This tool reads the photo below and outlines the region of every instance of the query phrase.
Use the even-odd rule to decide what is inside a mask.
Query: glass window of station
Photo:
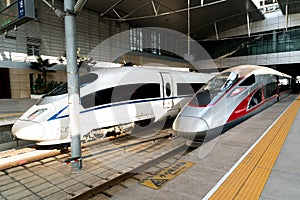
[[[254,55],[283,52],[298,51],[300,50],[300,27],[286,30],[284,29],[280,29],[268,32],[260,33],[254,35],[250,37],[246,36],[239,36],[238,38],[234,38],[222,40],[210,41],[204,41],[200,43],[210,54],[213,58],[217,58],[227,54],[229,58],[230,57],[236,57],[241,56]]]

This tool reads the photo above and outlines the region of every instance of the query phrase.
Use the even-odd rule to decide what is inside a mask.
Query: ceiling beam
[[[151,1],[154,12],[155,16],[156,14],[157,16],[158,12],[156,8],[153,0]]]
[[[112,9],[115,14],[116,14],[119,19],[123,19],[122,18],[115,9]]]
[[[143,4],[129,13],[122,18],[126,19],[127,18],[139,10],[151,3],[152,2],[147,2]]]
[[[125,0],[120,0],[118,1],[112,5],[112,6],[102,13],[99,15],[102,17],[108,13],[108,12],[112,10],[122,2]]]
[[[106,18],[104,19],[119,21],[128,21],[143,19],[148,19],[158,17],[169,15],[182,12],[188,11],[188,8],[183,8],[183,9],[176,10],[162,13],[155,15],[149,15],[136,17],[128,18],[128,16],[125,18],[124,16],[121,20],[118,18]],[[191,10],[197,9],[209,6],[220,3],[225,2],[228,0],[219,0],[217,1],[201,5],[195,6],[189,8]],[[103,16],[102,14],[101,16]]]

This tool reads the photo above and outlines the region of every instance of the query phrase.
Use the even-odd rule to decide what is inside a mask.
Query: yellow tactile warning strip
[[[299,96],[286,111],[268,131],[265,135],[254,147],[229,176],[212,195],[210,198],[211,200],[216,199],[259,199],[261,193],[272,170],[274,164],[278,156],[291,127],[300,107],[300,96]]]
[[[160,189],[163,185],[177,176],[188,169],[194,165],[194,163],[181,160],[178,161],[164,169],[157,174],[152,176],[147,177],[147,178],[140,181],[140,184],[155,189]]]

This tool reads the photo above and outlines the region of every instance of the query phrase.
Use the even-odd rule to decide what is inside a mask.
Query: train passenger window
[[[249,104],[248,109],[258,104],[262,101],[262,91],[260,88],[252,97]]]
[[[113,88],[106,88],[108,89],[101,90],[94,93],[89,94],[81,98],[81,104],[85,109],[88,108],[105,104],[111,103],[111,99]]]
[[[266,99],[276,94],[277,92],[277,84],[276,82],[272,82],[267,84],[266,84],[265,88],[264,93]]]
[[[114,87],[112,93],[111,98],[111,102],[114,103],[126,101],[130,100],[131,94],[139,87],[135,84],[131,84],[127,85],[122,85]]]
[[[132,94],[130,100],[143,99],[151,98],[155,98],[160,97],[160,84],[156,83],[149,83],[147,84],[140,84],[140,85],[135,91],[130,94]]]
[[[252,75],[245,79],[240,85],[241,86],[250,86],[255,83],[255,77],[253,73]]]
[[[199,83],[177,83],[177,94],[180,95],[185,95],[194,94],[205,84]]]
[[[160,84],[156,83],[151,83],[145,84],[139,83],[141,84],[135,84],[123,85],[110,88],[107,88],[85,96],[81,98],[81,104],[85,109],[88,108],[92,107],[111,103],[124,102],[124,101],[140,99],[155,98],[160,97]]]
[[[108,89],[101,90],[96,92],[95,95],[95,105],[97,106],[105,104],[108,104],[112,102],[111,100],[112,98],[113,88],[106,88]]]
[[[87,95],[81,98],[81,104],[85,109],[87,108],[94,107],[95,105],[95,93],[93,93],[88,95]]]
[[[79,80],[80,84],[80,88],[85,86],[90,83],[94,82],[98,77],[98,75],[94,73],[90,73],[80,76]],[[55,96],[64,94],[68,93],[68,85],[66,81],[65,83],[59,86],[52,91],[46,95],[44,96]]]
[[[167,82],[165,86],[166,91],[166,95],[168,98],[171,94],[171,86],[169,82]]]
[[[114,88],[112,95],[112,103],[121,102],[131,100],[143,99],[160,97],[160,84],[156,83],[145,83],[147,84],[141,83],[137,83],[139,84],[131,84],[118,86]]]
[[[141,99],[152,98],[160,97],[160,85],[157,83],[148,83],[146,84],[140,83],[136,84],[132,84],[117,86],[114,88],[111,99],[112,99],[112,103],[121,102],[131,100]]]
[[[55,96],[64,94],[68,93],[68,86],[67,82],[63,84],[62,84],[56,88],[46,95],[43,97],[50,96]]]
[[[85,86],[90,83],[94,82],[98,77],[98,75],[94,73],[87,73],[89,74],[85,74],[81,76],[80,76],[79,80],[80,84],[80,88]]]
[[[291,89],[291,83],[289,79],[290,78],[287,78],[282,76],[280,77],[279,78],[279,91],[280,93]]]
[[[192,83],[189,85],[191,85],[195,93],[205,85],[204,83]]]
[[[277,92],[277,77],[274,75],[273,75],[269,77],[268,76],[267,83],[264,88],[264,95],[265,99],[266,99],[276,94]]]

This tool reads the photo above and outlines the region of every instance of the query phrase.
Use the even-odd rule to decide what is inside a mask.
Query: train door
[[[161,74],[163,82],[163,107],[166,109],[172,108],[174,103],[173,100],[173,91],[172,84],[173,86],[171,74],[163,72]]]

